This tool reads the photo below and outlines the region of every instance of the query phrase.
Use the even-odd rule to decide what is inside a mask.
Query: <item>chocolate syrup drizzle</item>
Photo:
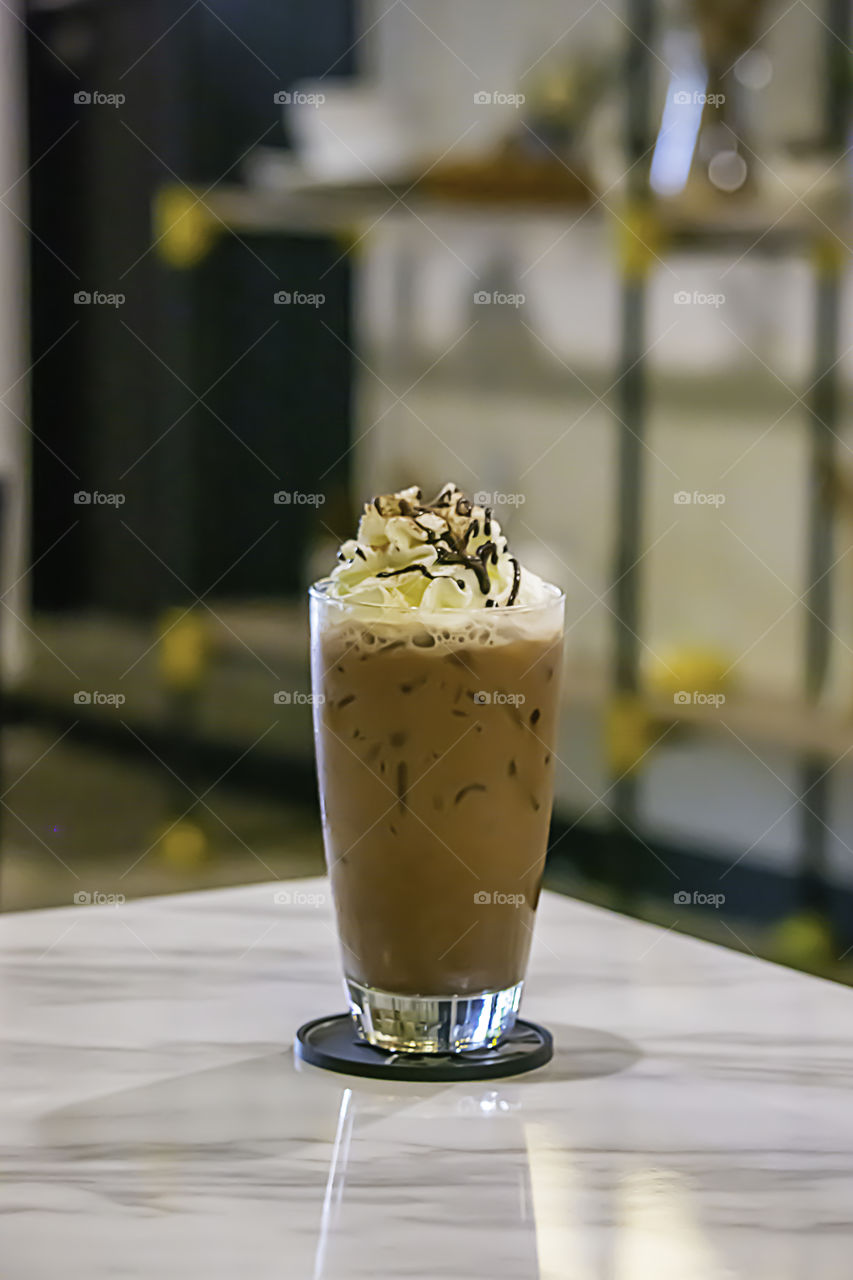
[[[425,533],[427,544],[435,549],[437,565],[461,565],[474,573],[481,594],[487,597],[485,605],[495,607],[498,603],[491,595],[492,584],[488,570],[489,563],[497,566],[499,555],[507,552],[507,539],[500,534],[501,548],[491,536],[492,513],[490,508],[485,508],[482,524],[482,532],[486,539],[473,553],[467,550],[469,540],[479,537],[481,520],[473,517],[474,507],[470,500],[450,486],[443,488],[431,502],[423,503],[421,489],[417,491],[418,499],[415,505],[405,498],[382,494],[373,498],[372,505],[384,519],[396,514],[410,518]],[[413,564],[397,569],[380,570],[376,577],[389,578],[412,572],[418,573],[432,581],[447,576],[433,573],[422,564]],[[521,567],[516,557],[510,557],[513,568],[513,581],[505,606],[512,606],[517,599],[521,583]],[[447,527],[439,532],[421,523],[418,516],[440,515]],[[446,512],[452,507],[454,515],[468,521],[463,531],[456,535]],[[464,587],[464,580],[456,579],[458,586]],[[364,553],[357,548],[356,553],[364,557]]]

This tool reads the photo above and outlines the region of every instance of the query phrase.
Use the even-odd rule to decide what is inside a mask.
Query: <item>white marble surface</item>
[[[553,1064],[529,1076],[487,1085],[391,1086],[295,1067],[291,1046],[299,1022],[343,1005],[325,881],[304,881],[143,901],[119,907],[86,906],[0,917],[0,1274],[4,1280],[344,1278],[564,1277],[568,1280],[849,1280],[853,1263],[853,992],[549,894],[544,894],[523,1012],[551,1026],[558,1046]]]

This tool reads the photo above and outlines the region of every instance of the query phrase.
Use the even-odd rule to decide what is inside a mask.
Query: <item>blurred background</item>
[[[556,889],[847,982],[853,979],[853,485],[850,229],[850,12],[846,0],[531,0],[329,0],[268,5],[252,0],[43,0],[0,7],[0,553],[4,703],[0,906],[6,910],[311,874],[323,869],[307,693],[306,583],[325,572],[371,494],[414,483],[430,491],[449,480],[489,498],[524,562],[568,592],[566,684],[547,882]]]

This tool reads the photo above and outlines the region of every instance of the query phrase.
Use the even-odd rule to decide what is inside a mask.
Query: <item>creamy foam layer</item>
[[[546,602],[542,607],[467,611],[453,610],[426,612],[412,609],[398,610],[346,603],[336,599],[329,589],[332,582],[318,583],[315,592],[326,597],[329,605],[324,614],[324,629],[327,638],[339,653],[353,653],[367,658],[405,647],[416,650],[425,656],[444,656],[448,650],[488,648],[528,642],[545,645],[558,639],[562,631],[562,596],[558,589],[545,585]],[[340,606],[339,616],[335,617],[336,605]],[[333,661],[335,656],[329,653],[328,660]]]
[[[524,569],[508,549],[507,540],[490,509],[478,506],[453,484],[447,484],[431,502],[424,502],[421,490],[415,487],[377,497],[365,506],[356,538],[344,542],[338,554],[339,563],[332,574],[327,595],[352,605],[383,606],[422,616],[427,615],[543,605],[553,598],[554,589],[536,575]]]

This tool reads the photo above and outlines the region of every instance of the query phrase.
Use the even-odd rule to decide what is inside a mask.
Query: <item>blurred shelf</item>
[[[672,695],[645,693],[643,703],[652,717],[662,722],[671,722],[729,739],[734,735],[746,741],[786,749],[821,760],[836,761],[853,748],[853,717],[802,701],[765,694],[730,693],[723,707],[687,704],[675,706]]]
[[[673,693],[656,691],[645,688],[636,697],[637,714],[646,717],[652,726],[651,739],[655,739],[667,724],[729,740],[740,738],[751,745],[775,747],[822,760],[836,761],[853,749],[853,707],[848,713],[768,691],[729,691],[722,706],[675,702]],[[564,700],[570,705],[603,706],[612,692],[609,666],[602,664],[568,664],[564,686]]]
[[[486,201],[481,199],[432,195],[410,189],[409,184],[385,185],[378,183],[371,186],[317,184],[297,187],[288,192],[234,185],[223,185],[204,196],[204,205],[234,232],[324,235],[360,231],[364,224],[370,226],[393,215],[398,219],[423,218],[452,215],[475,220],[502,218],[515,222],[521,217],[553,215],[568,212],[581,216],[590,208],[590,204],[569,200],[534,201],[529,199]]]
[[[169,734],[178,732],[193,739],[242,750],[257,742],[261,756],[302,760],[311,758],[311,706],[297,701],[284,706],[275,702],[276,691],[304,692],[308,687],[307,611],[285,606],[272,611],[265,605],[236,607],[228,602],[215,602],[216,614],[198,611],[204,618],[209,653],[195,695],[175,699],[160,677],[157,624],[95,615],[51,615],[34,618],[31,661],[22,678],[6,694],[20,709],[96,727],[99,731],[123,733],[122,723],[141,733]],[[94,693],[123,696],[122,705],[95,701]],[[92,701],[79,702],[75,696],[81,692],[92,695]]]
[[[794,189],[778,188],[772,199],[764,196],[723,197],[709,190],[703,198],[693,191],[670,201],[661,201],[652,207],[652,216],[657,218],[664,242],[676,247],[693,247],[753,246],[756,241],[767,239],[771,248],[782,252],[806,241],[826,236],[844,238],[852,229],[849,197],[843,189],[834,184],[828,190],[814,193],[806,204],[807,188],[799,195]]]
[[[263,754],[309,758],[311,751],[311,708],[295,699],[288,705],[275,704],[274,693],[281,689],[298,695],[309,691],[307,611],[300,604],[215,602],[207,619],[211,652],[192,714],[191,729],[196,736],[243,749],[267,731],[259,749]],[[175,725],[175,708],[159,676],[155,626],[101,617],[51,616],[33,619],[33,630],[42,643],[34,642],[31,664],[25,676],[10,693],[17,702],[68,720],[164,731]],[[853,714],[772,693],[731,690],[723,707],[674,703],[673,694],[644,690],[634,704],[654,740],[666,724],[730,741],[733,737],[758,746],[772,746],[821,760],[836,761],[853,749]],[[603,710],[611,693],[609,665],[568,661],[563,695],[566,709]],[[80,690],[124,694],[125,704],[77,704],[73,696]]]
[[[433,397],[477,397],[478,402],[504,399],[510,393],[524,398],[524,405],[541,412],[558,403],[562,412],[590,410],[613,422],[613,360],[573,359],[565,348],[550,353],[539,340],[518,338],[511,361],[497,357],[484,378],[464,347],[444,358],[432,371],[424,372],[435,358],[434,348],[413,338],[394,367],[393,375],[402,390],[418,382],[405,399],[422,413],[458,413],[458,406]],[[766,367],[739,360],[744,348],[739,346],[722,377],[719,370],[649,363],[647,374],[648,401],[654,414],[653,430],[672,428],[672,415],[678,414],[678,429],[686,433],[706,429],[710,417],[759,433],[755,421],[778,419],[777,431],[800,432],[809,412],[805,397],[810,382],[808,369],[784,375],[805,401],[792,405],[792,391]],[[374,420],[395,397],[383,387],[372,387],[368,421]],[[839,412],[853,421],[853,381],[847,379],[838,386]],[[364,340],[360,354],[377,370],[383,361],[384,343]]]
[[[557,218],[593,219],[602,224],[629,216],[617,196],[610,200],[614,215],[598,201],[553,197],[546,199],[519,191],[517,197],[486,198],[462,191],[452,196],[411,183],[334,184],[291,179],[286,183],[258,186],[223,184],[206,193],[202,189],[192,193],[216,219],[236,233],[317,235],[357,233],[389,217],[396,220],[450,215],[473,221]],[[784,252],[826,235],[843,241],[851,229],[848,199],[835,184],[829,191],[800,196],[784,187],[771,198],[760,196],[718,198],[651,201],[642,210],[642,224],[672,248],[750,246],[761,252]]]

